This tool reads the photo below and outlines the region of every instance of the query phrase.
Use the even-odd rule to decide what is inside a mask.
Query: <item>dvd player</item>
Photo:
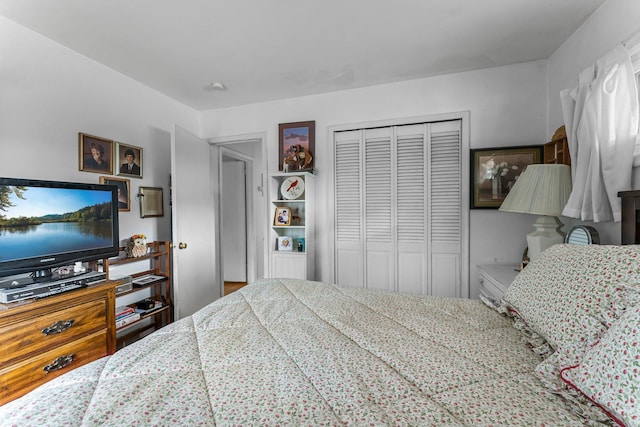
[[[102,272],[89,272],[83,274],[64,278],[60,278],[53,281],[25,284],[19,280],[0,282],[0,303],[6,303],[15,302],[31,298],[42,298],[61,293],[88,286],[106,279],[106,274]]]

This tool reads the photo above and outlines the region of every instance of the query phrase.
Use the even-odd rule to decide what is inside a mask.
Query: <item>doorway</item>
[[[224,289],[225,296],[247,284],[247,182],[246,175],[248,166],[246,161],[235,156],[230,152],[226,151],[222,154],[221,205],[222,222],[221,233],[221,247]]]
[[[218,204],[219,221],[216,221],[216,235],[220,236],[217,243],[218,275],[221,287],[220,296],[227,295],[229,287],[225,290],[224,282],[239,282],[233,285],[251,283],[264,276],[265,259],[266,253],[264,212],[266,208],[264,185],[264,176],[266,172],[264,149],[264,134],[219,138],[210,141],[215,154],[218,183]],[[224,259],[227,255],[230,260],[225,267]],[[234,250],[241,255],[233,257]],[[228,252],[225,247],[230,247],[234,249]],[[242,270],[246,278],[242,280]],[[244,175],[239,172],[244,168]],[[225,272],[231,270],[230,275]],[[237,227],[244,224],[242,228]]]

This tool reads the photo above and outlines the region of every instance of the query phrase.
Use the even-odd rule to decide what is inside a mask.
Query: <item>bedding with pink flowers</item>
[[[536,368],[544,359],[533,351],[510,317],[489,308],[477,300],[440,298],[347,288],[325,283],[288,279],[264,279],[247,286],[109,356],[65,374],[17,400],[0,407],[0,425],[21,426],[106,426],[243,426],[264,425],[297,426],[583,426],[587,421],[575,412],[563,397],[549,390],[536,374]]]

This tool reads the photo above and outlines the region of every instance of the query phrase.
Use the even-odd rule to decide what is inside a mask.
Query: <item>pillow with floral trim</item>
[[[542,337],[548,344],[547,352],[540,351],[544,358],[560,347],[569,348],[580,348],[595,342],[620,315],[626,306],[620,299],[615,297],[620,283],[640,283],[640,246],[634,245],[621,246],[560,244],[545,250],[518,275],[503,297],[501,309],[509,313],[519,319],[521,329],[527,328],[530,335]],[[537,339],[536,345],[540,348],[544,348]]]
[[[640,426],[640,305],[627,309],[620,319],[614,323],[596,344],[588,350],[580,364],[563,369],[560,374],[563,381],[577,390],[608,413],[619,425],[632,426]]]

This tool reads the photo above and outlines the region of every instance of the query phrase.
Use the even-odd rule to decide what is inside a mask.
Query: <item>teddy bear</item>
[[[310,152],[305,152],[304,148],[301,144],[296,144],[289,147],[287,151],[287,156],[283,160],[283,171],[287,172],[299,170],[305,170],[309,169],[313,158]]]

